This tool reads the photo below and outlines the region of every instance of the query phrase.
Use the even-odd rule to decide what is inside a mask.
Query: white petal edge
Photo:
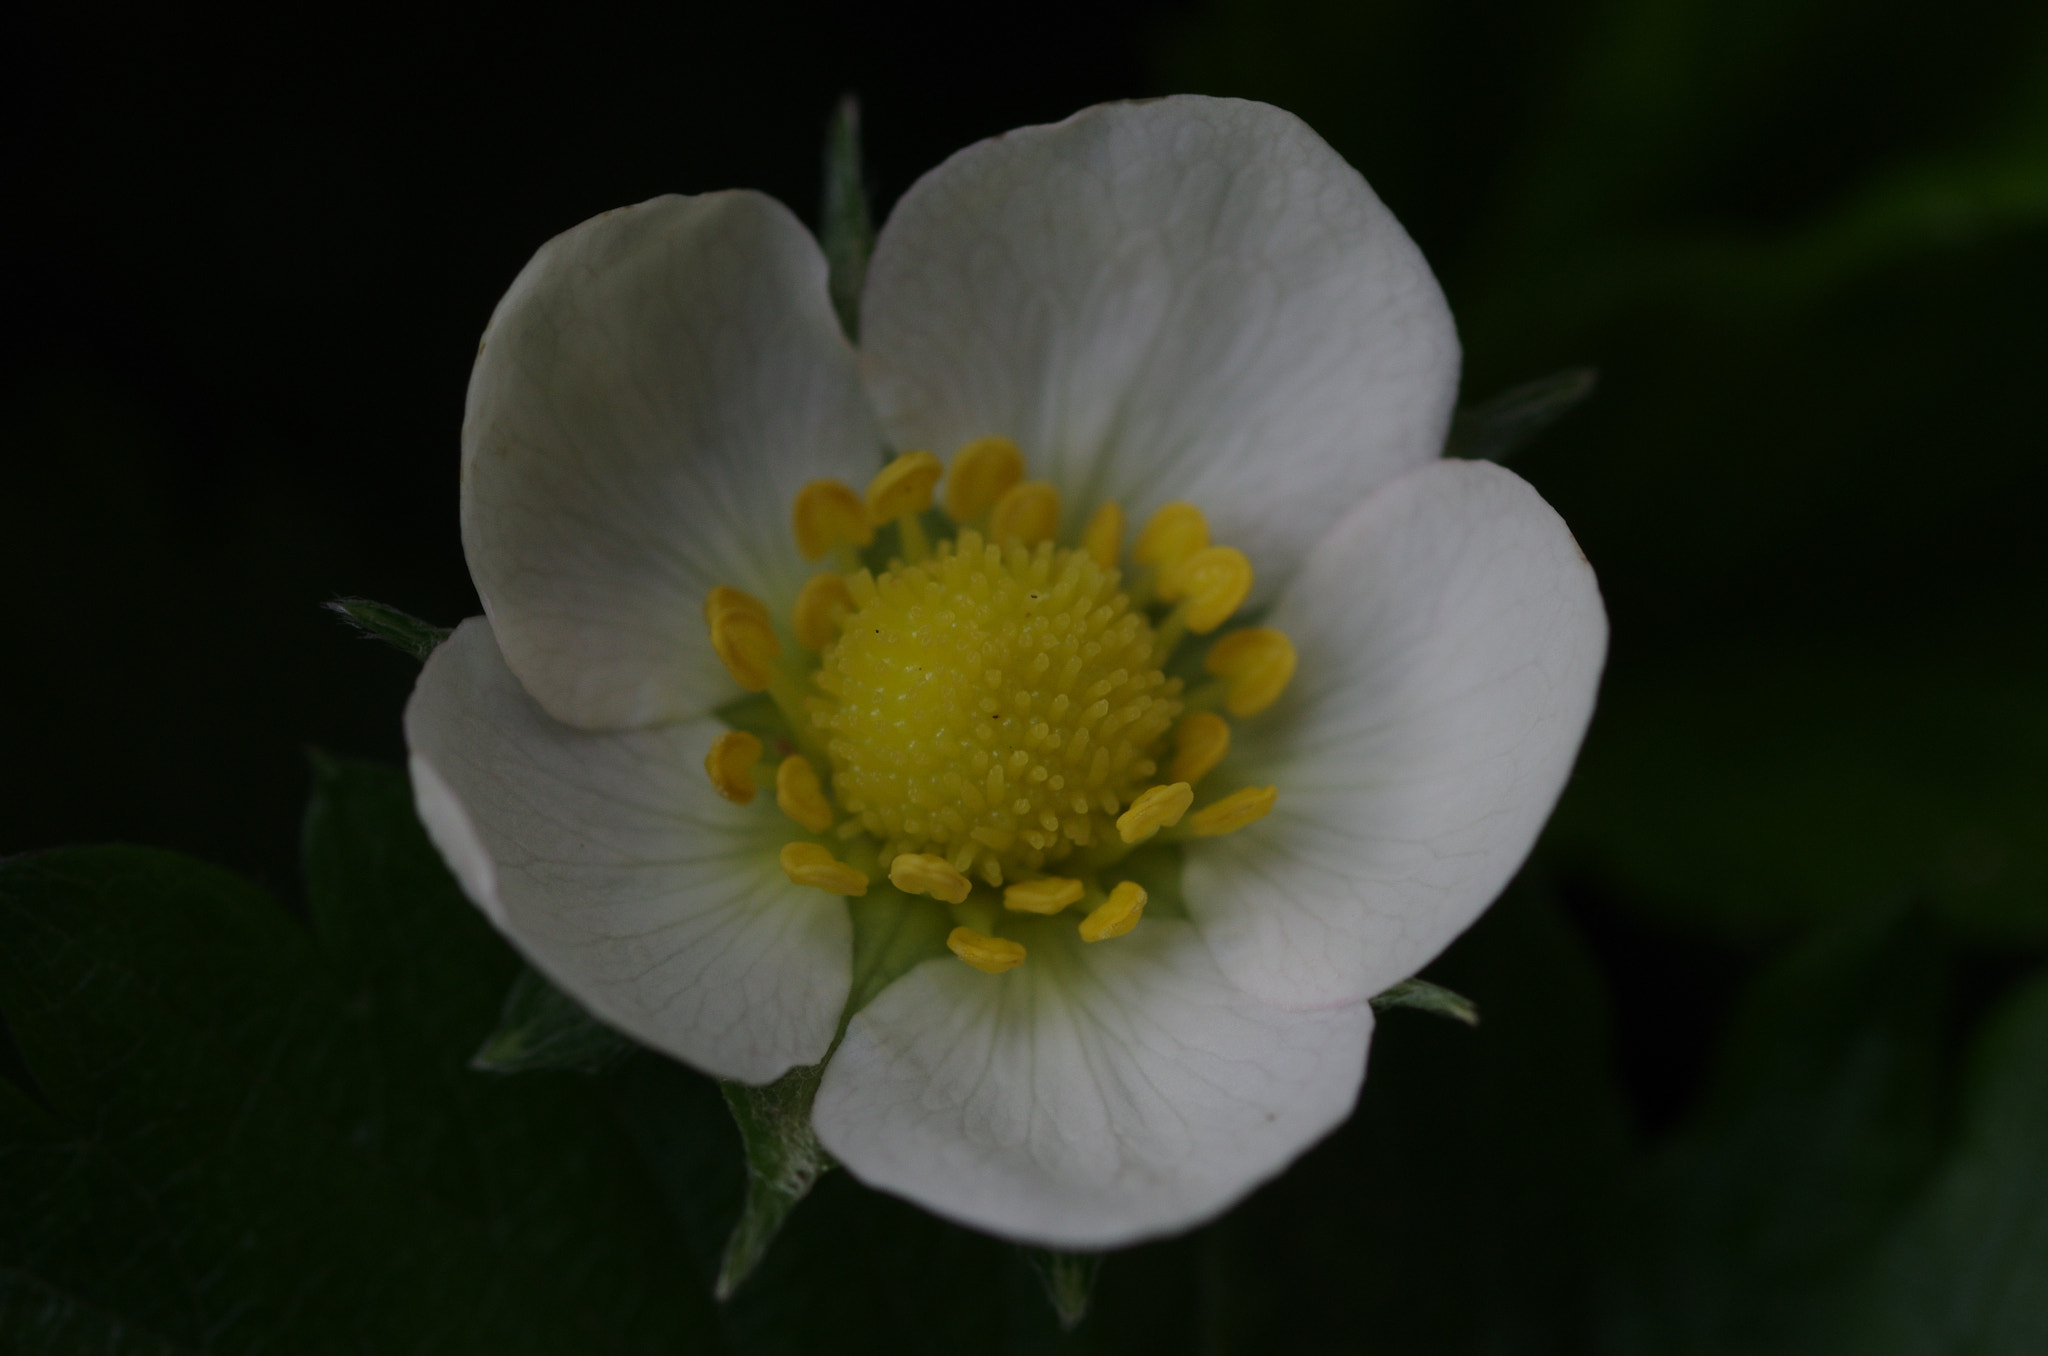
[[[468,895],[539,971],[601,1019],[640,1041],[715,1076],[762,1084],[827,1052],[850,986],[851,925],[842,900],[789,883],[776,862],[778,844],[795,836],[768,802],[741,807],[718,798],[705,777],[702,760],[721,727],[707,720],[629,733],[588,733],[555,721],[528,697],[502,660],[486,621],[466,621],[428,660],[404,715],[417,808],[430,836]]]
[[[1222,1212],[1348,1117],[1362,1080],[1373,1020],[1369,1005],[1295,1014],[1259,1003],[1226,982],[1189,923],[1150,919],[1124,937],[1092,946],[1033,942],[1024,966],[993,977],[950,958],[928,962],[899,980],[853,1019],[816,1096],[814,1123],[822,1143],[861,1180],[972,1228],[1056,1249],[1103,1249],[1185,1229]]]
[[[712,652],[700,614],[706,592],[723,582],[783,606],[807,574],[790,532],[791,498],[807,480],[833,476],[862,486],[880,465],[880,436],[826,294],[826,265],[813,238],[785,207],[756,192],[660,198],[598,216],[549,241],[522,271],[492,316],[471,376],[462,439],[461,531],[472,575],[507,662],[555,718],[589,729],[618,729],[701,715],[739,692]]]
[[[1300,654],[1296,682],[1275,708],[1239,728],[1234,754],[1210,778],[1209,785],[1277,784],[1274,812],[1243,831],[1191,847],[1183,881],[1190,913],[1231,980],[1271,1002],[1303,1008],[1367,998],[1417,971],[1474,921],[1520,867],[1562,791],[1591,715],[1606,648],[1606,618],[1594,574],[1562,520],[1524,480],[1492,464],[1444,460],[1380,488],[1323,540],[1267,622],[1292,636]]]
[[[897,205],[878,238],[862,306],[862,363],[876,407],[894,443],[948,453],[965,439],[1003,433],[1025,450],[1032,472],[1061,488],[1070,537],[1096,503],[1116,498],[1138,523],[1163,501],[1191,500],[1209,514],[1218,539],[1246,550],[1260,574],[1255,603],[1293,572],[1312,542],[1365,492],[1440,453],[1455,400],[1460,353],[1449,309],[1420,251],[1359,175],[1298,118],[1270,106],[1238,100],[1182,96],[1092,107],[1056,125],[1022,128],[964,149],[919,180]]]

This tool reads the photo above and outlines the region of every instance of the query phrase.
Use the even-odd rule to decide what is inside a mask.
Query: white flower
[[[814,1110],[820,1139],[858,1178],[979,1228],[1052,1246],[1103,1247],[1184,1227],[1227,1207],[1347,1116],[1362,1080],[1373,995],[1424,966],[1491,901],[1525,856],[1561,788],[1589,716],[1606,634],[1594,578],[1562,522],[1523,481],[1494,465],[1440,461],[1459,357],[1448,309],[1420,254],[1359,176],[1293,116],[1255,103],[1184,97],[1098,108],[966,148],[912,187],[881,232],[866,283],[858,354],[833,320],[819,248],[785,208],[749,191],[660,199],[590,220],[543,247],[495,311],[473,373],[463,434],[463,542],[485,608],[430,659],[406,716],[420,814],[470,896],[544,973],[617,1028],[711,1074],[758,1083],[833,1053]],[[852,1017],[833,1052],[861,937],[912,916],[891,879],[957,932]],[[749,795],[761,749],[715,716],[744,691],[774,696],[795,739],[778,802]],[[1162,826],[1149,914],[1135,928],[1122,832]],[[1265,615],[1203,689],[1204,636],[1239,602]],[[966,449],[945,482],[952,518],[930,510],[936,460],[891,454]],[[965,529],[1058,545],[989,555]],[[1201,704],[1258,714],[1167,731]],[[1126,552],[1116,505],[1151,533]],[[1129,610],[1093,562],[1122,565]]]

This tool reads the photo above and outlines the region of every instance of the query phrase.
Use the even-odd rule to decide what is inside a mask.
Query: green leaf
[[[2037,665],[1995,643],[1947,645],[1923,655],[1887,636],[1883,643],[1831,650],[1818,646],[1743,647],[1651,670],[1639,668],[1606,690],[1576,773],[1549,831],[1552,851],[1600,874],[1641,908],[1739,942],[1777,940],[1910,890],[1960,935],[2032,946],[2048,940],[2048,779],[2048,716]]]
[[[2048,975],[2038,967],[1974,1034],[1963,1075],[1953,1069],[1954,961],[1924,912],[1894,906],[1831,924],[1767,966],[1742,1000],[1706,1101],[1690,1127],[1651,1162],[1617,1231],[1604,1294],[1605,1349],[1613,1352],[1752,1353],[1760,1356],[1930,1356],[1944,1352],[2033,1353],[2048,1340],[2048,1230]]]
[[[423,662],[452,633],[451,629],[434,626],[389,605],[362,598],[341,598],[323,604],[366,636],[381,640]]]
[[[617,1066],[637,1048],[634,1042],[591,1016],[583,1007],[529,968],[518,973],[510,988],[497,1026],[469,1062],[472,1069],[504,1074],[542,1070],[557,1070],[596,1074]]]
[[[825,1067],[821,1064],[793,1069],[772,1084],[756,1087],[727,1080],[720,1085],[744,1145],[748,1182],[740,1217],[727,1241],[714,1291],[718,1300],[728,1299],[757,1267],[792,1209],[802,1201],[822,1174],[836,1165],[817,1140],[811,1124],[812,1105]]]
[[[1592,394],[1597,384],[1597,371],[1589,366],[1571,369],[1506,390],[1475,406],[1460,409],[1454,417],[1446,450],[1448,456],[1502,462]]]
[[[48,1107],[0,1085],[0,1292],[11,1349],[80,1350],[83,1341],[208,1352],[667,1352],[717,1348],[717,1320],[701,1290],[675,1284],[694,1264],[599,1086],[583,1079],[488,1080],[465,1070],[466,1057],[491,1024],[518,962],[455,890],[412,817],[404,778],[385,770],[323,762],[308,831],[309,893],[318,939],[236,877],[168,854],[123,848],[68,850],[0,862],[0,1010]]]
[[[1398,983],[1370,1000],[1375,1012],[1398,1008],[1410,1008],[1428,1012],[1474,1027],[1479,1025],[1479,1014],[1476,1004],[1459,994],[1420,979],[1410,979]]]
[[[875,236],[863,171],[859,102],[851,93],[841,97],[828,124],[824,148],[820,240],[828,265],[828,292],[849,340],[859,340],[859,303]]]

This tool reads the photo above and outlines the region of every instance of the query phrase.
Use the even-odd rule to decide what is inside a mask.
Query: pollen
[[[1014,911],[1045,915],[1055,914],[1081,899],[1085,892],[1083,882],[1070,878],[1046,877],[1010,885],[1004,893],[1004,908]]]
[[[1205,807],[1190,818],[1187,832],[1196,837],[1219,836],[1233,832],[1266,816],[1274,806],[1277,796],[1277,786],[1245,787]]]
[[[937,858],[966,882],[968,872],[998,886],[1006,875],[1027,880],[1086,844],[1111,840],[1116,816],[1156,779],[1167,733],[1181,714],[1180,685],[1156,667],[1152,627],[1118,588],[1118,578],[1084,551],[992,543],[970,529],[922,562],[848,580],[857,605],[813,677],[812,718],[832,764],[833,793],[841,810],[880,844],[885,862],[910,854]]]
[[[776,775],[776,798],[778,807],[790,818],[812,833],[822,833],[831,827],[835,816],[823,792],[819,778],[809,761],[801,755],[792,754],[784,759],[778,767]]]
[[[948,471],[944,500],[945,512],[957,523],[972,523],[984,516],[1005,493],[1022,480],[1024,472],[1023,454],[1010,439],[997,436],[978,439],[961,446]]]
[[[1226,687],[1225,707],[1233,717],[1244,718],[1261,713],[1276,701],[1291,680],[1297,665],[1297,654],[1289,637],[1274,628],[1258,627],[1233,631],[1220,638],[1205,655],[1205,667],[1209,673],[1224,680]]]
[[[818,480],[807,483],[795,497],[792,512],[792,528],[801,554],[808,560],[817,560],[838,546],[865,547],[873,541],[873,529],[869,521],[866,506],[850,487],[835,480]]]
[[[1135,882],[1125,881],[1116,886],[1105,902],[1094,909],[1079,923],[1079,933],[1084,941],[1092,943],[1119,937],[1131,931],[1141,919],[1148,897],[1147,892]]]
[[[897,855],[891,863],[889,872],[890,882],[905,893],[929,895],[948,903],[957,904],[963,902],[971,891],[972,882],[946,859],[932,854],[903,853]]]
[[[1199,508],[1184,502],[1173,502],[1163,506],[1147,521],[1134,548],[1135,559],[1141,564],[1167,571],[1209,544],[1210,532],[1206,517]]]
[[[878,526],[909,514],[920,513],[930,506],[935,486],[942,472],[941,464],[932,453],[924,451],[912,451],[900,455],[874,477],[866,490],[865,503],[870,524]]]
[[[1057,489],[1048,482],[1024,482],[1013,486],[997,499],[991,511],[988,533],[990,540],[1000,543],[1020,542],[1027,547],[1050,541],[1057,535],[1061,503]]]
[[[963,926],[954,928],[947,938],[947,946],[958,957],[972,967],[987,974],[1000,974],[1022,964],[1026,957],[1026,948],[1014,940],[990,936]]]
[[[706,773],[717,793],[725,799],[741,805],[750,803],[757,794],[752,772],[763,751],[761,740],[750,734],[738,731],[728,731],[718,737],[705,759]]]
[[[1090,519],[1082,534],[1082,549],[1101,569],[1108,570],[1117,566],[1125,526],[1125,517],[1121,506],[1114,501],[1107,501],[1101,505]]]
[[[865,874],[853,867],[837,860],[828,849],[818,844],[798,841],[786,844],[779,852],[779,862],[786,875],[794,883],[845,896],[863,896],[867,891],[869,882]]]
[[[1150,837],[1161,828],[1177,824],[1193,800],[1192,787],[1184,781],[1170,784],[1154,786],[1143,792],[1126,812],[1118,818],[1116,826],[1124,843],[1136,843]]]
[[[1186,600],[1186,623],[1188,630],[1201,635],[1214,630],[1232,615],[1248,596],[1254,577],[1249,559],[1237,548],[1212,546],[1196,551],[1166,571],[1159,582],[1159,597],[1166,601]]]
[[[1198,711],[1186,716],[1175,731],[1176,752],[1167,774],[1173,781],[1191,784],[1199,782],[1228,752],[1232,735],[1228,724],[1212,712]]]
[[[799,643],[809,650],[822,651],[836,638],[844,618],[856,609],[853,597],[843,577],[833,573],[822,573],[812,577],[801,590],[793,607],[792,628]]]
[[[711,638],[715,652],[735,681],[748,692],[764,692],[771,686],[774,664],[781,656],[781,645],[766,617],[765,607],[759,611],[743,606],[729,606],[710,616]]]

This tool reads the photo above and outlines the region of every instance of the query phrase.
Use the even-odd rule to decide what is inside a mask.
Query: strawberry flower
[[[817,1136],[860,1179],[980,1229],[1045,1245],[1096,1249],[1182,1228],[1224,1209],[1349,1115],[1363,1077],[1374,995],[1422,967],[1481,912],[1523,860],[1562,786],[1589,717],[1606,639],[1594,577],[1559,517],[1510,471],[1440,458],[1457,385],[1458,347],[1446,305],[1419,252],[1360,177],[1296,118],[1257,103],[1182,97],[1101,107],[962,150],[907,192],[876,241],[855,350],[832,316],[821,251],[786,208],[750,191],[659,199],[590,220],[543,246],[496,309],[474,367],[462,438],[462,538],[484,608],[431,657],[405,716],[419,813],[470,897],[551,980],[634,1038],[714,1075],[758,1084],[829,1057],[813,1110]]]

